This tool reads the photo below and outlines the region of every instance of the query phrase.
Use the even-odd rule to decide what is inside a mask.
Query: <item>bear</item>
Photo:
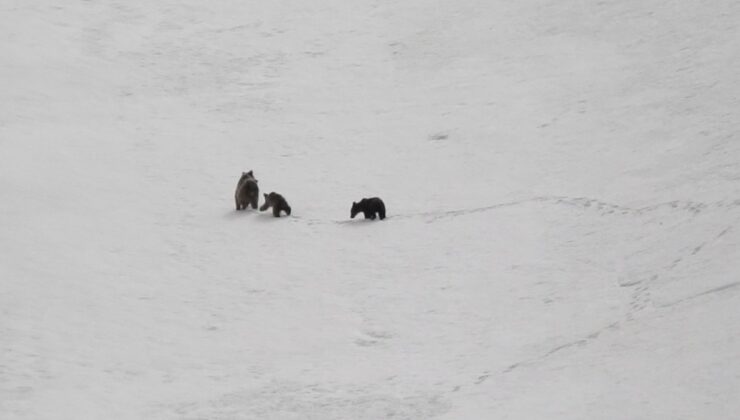
[[[248,172],[242,172],[242,175],[238,182],[235,193],[236,211],[246,209],[251,203],[252,209],[257,209],[259,197],[259,188],[257,184],[259,182],[255,179],[252,169]]]
[[[291,208],[283,196],[274,192],[267,194],[263,194],[265,199],[264,204],[260,207],[260,211],[264,211],[271,207],[273,208],[273,217],[280,217],[280,212],[284,211],[288,216],[291,215]]]
[[[363,212],[365,219],[375,220],[377,214],[381,221],[386,217],[386,211],[384,203],[380,198],[376,197],[371,198],[364,198],[358,202],[353,202],[351,210],[351,218],[354,218],[358,213]]]

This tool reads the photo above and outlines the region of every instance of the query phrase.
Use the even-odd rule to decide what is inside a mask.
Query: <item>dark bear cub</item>
[[[246,209],[250,203],[253,209],[258,209],[259,189],[257,183],[258,181],[254,178],[253,171],[251,170],[248,172],[243,172],[241,177],[238,182],[236,189],[235,196],[236,210]]]
[[[364,198],[358,202],[353,202],[351,210],[351,218],[354,218],[358,213],[363,212],[365,219],[375,220],[377,214],[381,221],[385,218],[386,212],[384,203],[379,197],[374,197],[372,198]]]
[[[273,217],[280,217],[280,212],[284,210],[287,215],[291,215],[291,208],[283,196],[274,192],[267,194],[263,194],[265,198],[264,204],[260,207],[260,211],[264,211],[271,207],[273,208]]]

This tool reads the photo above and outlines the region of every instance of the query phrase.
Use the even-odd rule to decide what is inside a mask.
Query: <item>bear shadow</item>
[[[362,218],[363,219],[352,219],[340,221],[337,222],[337,224],[346,226],[357,227],[369,226],[375,223],[379,222],[379,220],[366,219]]]
[[[239,219],[244,217],[248,217],[249,215],[258,214],[257,210],[248,209],[246,210],[232,210],[224,214],[223,217],[226,219]]]
[[[256,215],[258,221],[262,223],[269,223],[275,221],[275,222],[279,221],[283,219],[289,219],[291,216],[284,214],[286,213],[281,213],[280,217],[274,217],[271,209],[263,212],[258,212]]]

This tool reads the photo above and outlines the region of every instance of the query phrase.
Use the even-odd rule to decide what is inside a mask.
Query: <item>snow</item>
[[[588,2],[541,0],[503,1],[277,1],[4,1],[0,9],[0,243],[0,419],[534,419],[734,419],[740,407],[740,278],[740,164],[739,3],[723,0]],[[233,192],[241,172],[253,169],[263,192],[283,193],[294,211],[291,217],[274,219],[269,212],[234,211]],[[351,201],[382,196],[390,214],[385,221],[349,220]]]

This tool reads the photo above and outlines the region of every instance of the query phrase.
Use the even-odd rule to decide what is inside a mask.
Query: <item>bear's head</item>
[[[354,218],[360,211],[359,207],[358,209],[358,204],[355,202],[353,202],[351,209],[351,218]]]
[[[248,172],[242,172],[241,178],[240,180],[250,179],[256,181],[255,177],[254,179],[253,171],[251,170]]]

